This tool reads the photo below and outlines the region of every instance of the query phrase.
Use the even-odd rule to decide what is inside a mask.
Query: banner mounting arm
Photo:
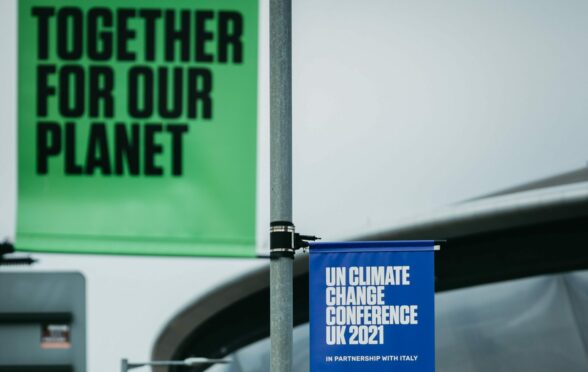
[[[0,242],[0,266],[7,266],[12,265],[10,266],[23,265],[30,265],[38,261],[30,257],[31,256],[23,257],[6,257],[5,255],[11,254],[15,252],[15,249],[13,244],[7,240]]]
[[[303,235],[295,232],[295,227],[293,223],[288,221],[275,221],[270,223],[270,259],[282,257],[294,258],[295,251],[300,249],[304,250],[309,247],[309,241],[315,241],[321,238],[313,235]]]

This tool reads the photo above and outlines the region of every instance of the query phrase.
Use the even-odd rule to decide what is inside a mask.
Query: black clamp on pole
[[[275,221],[270,223],[270,259],[285,257],[294,258],[295,248],[295,227],[293,223],[288,221]]]
[[[276,221],[270,223],[270,258],[274,258],[285,257],[294,258],[295,251],[299,249],[306,249],[309,245],[309,241],[314,241],[320,239],[319,237],[308,235],[302,235],[295,232],[295,227],[293,223],[288,221]]]
[[[3,241],[5,242],[0,242],[0,266],[15,265],[30,265],[36,262],[36,260],[30,257],[12,257],[6,256],[15,252],[14,245],[7,241]]]
[[[5,254],[10,254],[15,252],[14,245],[7,240],[6,240],[2,242],[0,242],[0,256],[4,255]]]

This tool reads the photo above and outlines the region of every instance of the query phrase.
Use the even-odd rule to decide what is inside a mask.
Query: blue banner
[[[433,372],[435,368],[434,303],[434,241],[390,241],[377,242],[312,243],[310,250],[310,367],[311,372],[328,371],[358,371]]]

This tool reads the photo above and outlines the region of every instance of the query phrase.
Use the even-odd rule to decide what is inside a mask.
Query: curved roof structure
[[[448,243],[436,256],[436,291],[442,291],[549,273],[564,272],[588,268],[588,254],[585,243],[588,237],[588,170],[581,170],[524,185],[447,207],[425,216],[403,223],[392,229],[367,236],[361,236],[357,240],[429,239],[447,239]],[[269,267],[265,267],[215,289],[184,309],[164,328],[154,346],[152,359],[174,359],[192,356],[221,357],[269,335]],[[298,255],[295,261],[294,277],[294,325],[308,323],[308,255]]]

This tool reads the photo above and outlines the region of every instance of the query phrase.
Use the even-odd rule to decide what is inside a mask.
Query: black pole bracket
[[[288,221],[275,221],[270,223],[270,258],[272,259],[282,257],[294,258],[295,251],[299,249],[305,249],[309,247],[309,241],[319,240],[320,238],[310,235],[302,235],[295,232],[295,227],[293,223]]]
[[[295,236],[295,250],[302,249],[305,253],[307,248],[309,248],[309,242],[312,241],[320,240],[322,238],[312,235],[303,235],[296,233]]]
[[[14,245],[8,241],[3,241],[5,242],[0,242],[0,266],[5,266],[12,265],[10,266],[19,265],[30,265],[38,261],[30,257],[24,257],[16,256],[18,257],[7,256],[15,252]]]
[[[270,258],[272,259],[284,257],[294,258],[295,248],[295,227],[293,223],[288,221],[275,221],[270,223]]]

